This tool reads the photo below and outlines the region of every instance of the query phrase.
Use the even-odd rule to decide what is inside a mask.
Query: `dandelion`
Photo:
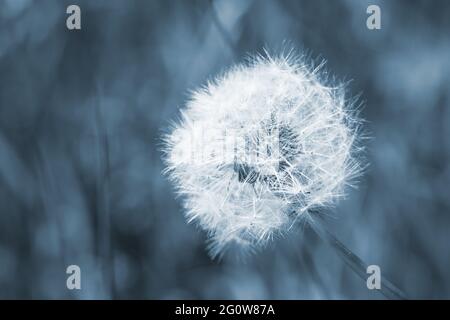
[[[360,149],[357,145],[359,122],[355,116],[352,100],[346,98],[344,84],[329,84],[323,65],[313,68],[291,52],[275,57],[269,55],[253,57],[243,64],[235,66],[194,92],[181,113],[181,118],[165,138],[166,171],[183,198],[186,216],[189,222],[196,222],[208,233],[210,240],[210,252],[213,257],[220,255],[232,244],[237,244],[241,249],[253,250],[264,246],[275,236],[285,233],[299,220],[310,217],[312,211],[331,206],[344,195],[345,188],[360,171],[358,155]]]
[[[181,112],[181,118],[164,138],[165,159],[167,166],[165,170],[184,199],[185,212],[189,222],[196,222],[209,234],[210,252],[213,257],[220,256],[232,244],[243,250],[254,250],[264,246],[277,235],[284,234],[300,220],[306,220],[312,229],[331,246],[349,267],[366,282],[367,265],[363,261],[313,218],[313,214],[333,205],[345,195],[344,190],[362,171],[359,123],[354,106],[355,99],[346,98],[345,85],[330,82],[322,64],[313,68],[291,52],[277,57],[258,56],[243,64],[233,67],[193,93],[185,108]],[[391,282],[383,276],[380,292],[388,298],[405,299],[405,295]]]

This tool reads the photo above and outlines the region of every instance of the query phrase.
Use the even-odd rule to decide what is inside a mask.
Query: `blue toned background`
[[[366,284],[341,262],[338,256],[309,229],[300,228],[244,262],[228,259],[212,262],[205,249],[205,234],[193,225],[187,225],[172,187],[161,173],[163,166],[158,146],[161,133],[186,100],[188,92],[216,73],[264,47],[278,49],[287,40],[292,46],[328,60],[327,67],[340,79],[353,79],[349,88],[353,94],[361,93],[365,104],[362,114],[372,139],[367,141],[367,158],[371,164],[355,190],[331,213],[327,227],[368,263],[379,265],[383,274],[413,298],[450,298],[450,35],[450,1],[322,1],[231,0],[227,1],[112,1],[0,0],[0,298],[258,298],[291,299],[384,298],[378,293],[367,289]],[[69,31],[66,27],[66,6],[77,3],[81,8],[82,31]],[[82,290],[69,291],[66,287],[66,266],[77,263],[81,268]],[[366,9],[369,4],[381,5],[382,30],[371,31],[366,28]]]

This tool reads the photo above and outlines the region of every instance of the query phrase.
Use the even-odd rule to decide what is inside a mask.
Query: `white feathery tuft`
[[[255,249],[265,245],[275,235],[283,234],[300,218],[307,217],[311,210],[332,206],[344,193],[344,187],[362,171],[358,160],[360,148],[356,144],[359,133],[359,124],[353,102],[346,99],[344,85],[327,85],[323,65],[313,68],[291,52],[277,57],[257,56],[246,63],[233,67],[203,87],[193,92],[181,114],[181,119],[164,138],[165,170],[183,197],[188,221],[197,223],[208,232],[211,241],[210,252],[213,257],[221,255],[228,246],[233,243],[244,249]]]

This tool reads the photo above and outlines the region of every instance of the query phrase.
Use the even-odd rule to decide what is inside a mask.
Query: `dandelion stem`
[[[315,232],[325,241],[332,247],[335,249],[337,253],[343,260],[361,279],[366,280],[367,278],[367,264],[340,241],[324,227],[324,226],[313,219],[308,219],[310,225]],[[381,287],[380,291],[387,299],[405,300],[407,299],[404,293],[399,289],[390,281],[383,277],[382,276],[381,283]]]

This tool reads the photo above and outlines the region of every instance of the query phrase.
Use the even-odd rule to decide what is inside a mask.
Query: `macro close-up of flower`
[[[164,318],[185,319],[196,316],[211,319],[220,315],[219,300],[255,301],[308,300],[450,299],[450,198],[448,194],[450,183],[450,0],[74,0],[0,0],[0,299],[111,300],[121,299],[164,300]],[[224,302],[224,313],[232,303],[240,312],[242,303]],[[273,304],[276,315],[284,313],[284,306]]]
[[[356,144],[359,127],[351,97],[346,97],[345,86],[328,80],[323,64],[315,68],[292,50],[285,54],[250,57],[246,63],[232,67],[194,92],[181,113],[181,119],[174,127],[171,133],[165,137],[167,166],[166,171],[174,182],[179,193],[183,196],[188,221],[196,221],[211,237],[210,249],[212,256],[218,255],[232,242],[245,250],[264,246],[268,240],[288,230],[297,222],[309,216],[310,211],[333,205],[340,198],[344,196],[344,189],[360,171],[361,167],[357,159],[359,148]]]

